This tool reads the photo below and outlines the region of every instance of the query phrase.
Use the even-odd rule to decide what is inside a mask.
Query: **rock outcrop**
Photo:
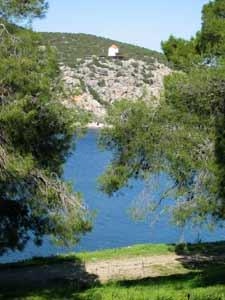
[[[109,59],[104,57],[100,58],[94,56],[84,59],[78,61],[76,67],[71,68],[62,64],[60,67],[65,88],[65,103],[67,106],[71,106],[75,104],[84,109],[90,112],[94,115],[96,121],[102,122],[106,112],[106,107],[112,103],[124,99],[133,100],[142,99],[151,103],[157,106],[160,95],[163,89],[163,80],[165,76],[171,73],[171,69],[163,64],[159,63],[154,59],[149,63],[139,60],[130,59],[126,60]]]

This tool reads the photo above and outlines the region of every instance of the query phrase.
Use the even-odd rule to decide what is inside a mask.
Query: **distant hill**
[[[48,44],[49,42],[51,46],[55,46],[57,48],[59,56],[59,61],[73,68],[76,64],[76,59],[94,55],[99,56],[107,55],[108,47],[113,44],[118,44],[120,51],[125,57],[129,58],[140,59],[144,61],[151,62],[152,59],[156,59],[160,62],[166,64],[166,59],[164,55],[156,51],[149,50],[149,49],[125,43],[120,42],[113,40],[95,36],[96,35],[82,34],[60,33],[41,33]]]

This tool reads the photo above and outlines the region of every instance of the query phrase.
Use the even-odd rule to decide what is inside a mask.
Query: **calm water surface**
[[[90,209],[96,210],[97,214],[93,230],[82,238],[78,246],[70,248],[54,247],[46,237],[42,247],[36,247],[33,243],[29,243],[23,252],[9,252],[0,258],[0,262],[6,262],[20,260],[37,256],[45,256],[74,251],[87,251],[126,246],[139,243],[174,243],[178,242],[181,236],[181,230],[171,225],[168,220],[168,216],[163,216],[157,224],[153,227],[147,221],[143,222],[134,222],[129,215],[128,211],[132,202],[136,199],[143,189],[143,183],[137,181],[132,183],[133,187],[124,189],[119,193],[112,197],[108,197],[97,189],[97,178],[103,172],[111,158],[111,153],[107,152],[101,152],[96,145],[97,135],[97,131],[90,131],[86,136],[77,142],[76,149],[66,163],[64,177],[69,180],[74,184],[74,189],[83,193],[84,198]],[[205,241],[225,240],[225,230],[217,228],[213,233],[206,230],[201,232],[200,238]],[[195,242],[199,237],[195,230],[187,229],[184,234],[185,240],[191,242]]]

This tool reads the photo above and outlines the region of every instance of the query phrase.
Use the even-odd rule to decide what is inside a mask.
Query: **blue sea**
[[[150,219],[146,220],[138,221],[133,220],[130,213],[130,208],[135,201],[143,195],[144,183],[140,181],[131,181],[132,187],[123,188],[120,192],[110,197],[101,192],[98,187],[98,178],[103,172],[110,161],[112,154],[109,152],[100,151],[97,144],[98,131],[90,130],[84,137],[77,141],[74,151],[66,163],[64,169],[64,178],[72,183],[75,190],[81,192],[86,203],[90,209],[96,211],[96,217],[94,223],[93,230],[89,233],[82,237],[79,244],[69,248],[53,246],[47,236],[44,240],[44,243],[39,247],[35,246],[32,242],[29,242],[23,251],[9,252],[0,257],[0,263],[22,260],[33,257],[42,256],[48,256],[75,251],[90,251],[111,248],[129,246],[134,244],[147,243],[175,243],[179,242],[181,238],[189,242],[195,242],[200,239],[203,241],[210,241],[225,240],[225,229],[217,228],[212,232],[206,229],[199,231],[194,228],[187,228],[185,231],[171,224],[169,214],[165,214],[159,217],[157,222],[154,226]],[[165,185],[166,178],[162,176],[162,182],[158,184],[161,190],[160,184]]]

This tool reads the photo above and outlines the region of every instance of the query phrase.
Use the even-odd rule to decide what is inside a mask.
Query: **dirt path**
[[[48,265],[32,266],[16,267],[8,269],[0,269],[0,288],[4,287],[27,286],[46,286],[52,283],[55,284],[69,281],[70,283],[78,282],[82,284],[89,284],[97,282],[103,283],[112,280],[138,279],[143,278],[183,273],[189,271],[184,266],[189,266],[196,262],[207,262],[214,259],[223,261],[224,263],[225,258],[196,256],[181,256],[174,254],[164,255],[143,257],[125,258],[106,260],[102,260],[94,262],[88,262],[84,264],[80,262],[66,262]]]

